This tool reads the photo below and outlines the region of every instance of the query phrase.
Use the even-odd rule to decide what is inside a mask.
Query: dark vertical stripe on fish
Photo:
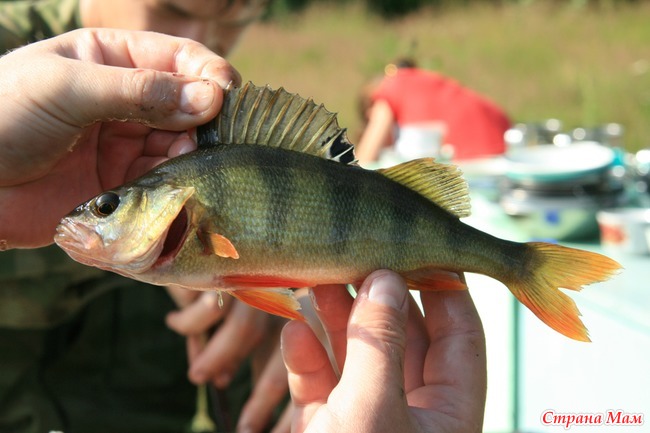
[[[333,170],[325,170],[323,174],[323,181],[326,187],[327,195],[330,205],[330,220],[329,243],[331,246],[331,252],[337,256],[342,256],[346,253],[350,243],[349,241],[355,222],[358,218],[358,208],[361,203],[360,190],[360,185],[346,182],[346,178],[340,176]]]
[[[389,217],[390,224],[389,231],[390,229],[391,248],[393,248],[393,253],[392,257],[400,257],[405,253],[403,250],[405,242],[409,242],[413,236],[414,231],[416,227],[417,216],[412,212],[407,212],[404,208],[405,199],[410,195],[411,191],[396,183],[392,182],[386,182],[384,194],[390,196],[387,200],[390,204],[389,209],[391,213]]]
[[[212,208],[210,212],[213,217],[210,219],[209,224],[203,224],[196,230],[218,230],[218,234],[232,236],[231,228],[233,228],[229,223],[228,219],[224,217],[224,213],[219,211],[220,207],[228,208],[236,205],[237,198],[233,197],[232,190],[226,186],[231,183],[229,172],[214,168],[218,165],[218,157],[209,149],[205,148],[195,151],[198,157],[196,166],[188,165],[170,165],[167,167],[174,168],[177,172],[177,176],[186,179],[201,179],[201,181],[206,181],[203,187],[199,186],[196,191],[196,198],[198,206],[206,206]],[[211,174],[207,180],[204,175],[207,171]],[[186,183],[192,184],[193,180]]]
[[[271,168],[262,154],[260,160],[256,165],[260,168],[258,172],[267,194],[267,210],[265,219],[266,235],[266,241],[269,246],[275,249],[280,250],[283,246],[284,234],[287,232],[290,207],[295,201],[295,187],[292,176],[291,170],[280,170]]]

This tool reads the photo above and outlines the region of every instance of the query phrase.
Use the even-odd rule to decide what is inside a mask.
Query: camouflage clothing
[[[165,290],[76,263],[55,245],[35,250],[13,250],[0,252],[0,433],[40,433],[59,429],[67,433],[86,432],[167,432],[180,433],[186,430],[195,409],[196,388],[188,382],[185,340],[166,327],[163,317],[175,307]],[[0,53],[80,27],[78,0],[45,0],[41,1],[0,1]],[[250,391],[248,364],[232,383],[228,398],[228,406],[240,408]]]
[[[79,0],[42,0],[40,1],[0,1],[0,49],[2,53],[8,50],[33,42],[54,36],[80,27],[79,10],[78,6]]]

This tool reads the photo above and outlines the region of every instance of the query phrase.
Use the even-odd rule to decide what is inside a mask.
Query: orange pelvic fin
[[[562,288],[578,291],[585,285],[607,280],[621,269],[621,265],[608,257],[596,253],[540,242],[527,243],[529,254],[525,271],[515,273],[519,278],[504,278],[503,281],[520,302],[527,306],[535,315],[550,327],[570,338],[581,341],[590,341],[587,329],[579,318],[580,313],[574,301],[558,289]]]
[[[229,291],[230,294],[239,300],[251,306],[271,314],[281,316],[290,319],[305,320],[303,315],[298,310],[301,308],[291,289],[243,289],[238,290]]]
[[[197,229],[197,235],[204,247],[204,252],[207,254],[214,254],[221,257],[228,258],[237,259],[239,258],[239,254],[234,246],[229,239],[222,235],[205,229]]]
[[[407,286],[410,290],[434,291],[449,290],[465,290],[468,288],[462,276],[456,272],[448,271],[432,268],[424,268],[406,273],[402,275],[406,282]]]

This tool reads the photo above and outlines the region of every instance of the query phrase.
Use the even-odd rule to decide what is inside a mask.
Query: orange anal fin
[[[467,290],[468,288],[460,273],[433,268],[423,268],[414,271],[408,272],[402,275],[406,282],[407,286],[410,290],[432,291],[453,290]]]
[[[285,288],[300,288],[311,287],[312,284],[303,281],[273,276],[257,275],[229,275],[222,278],[223,282],[227,285],[233,287],[249,289],[264,288],[274,288],[278,287]]]
[[[274,315],[284,317],[290,319],[305,320],[304,316],[298,311],[301,307],[294,295],[292,290],[286,289],[260,289],[256,290],[250,289],[237,290],[229,291],[230,294],[242,302],[253,307]]]
[[[234,246],[229,239],[222,235],[215,233],[197,230],[197,235],[204,247],[204,253],[209,254],[214,254],[221,257],[228,258],[237,259],[239,258],[239,254]]]

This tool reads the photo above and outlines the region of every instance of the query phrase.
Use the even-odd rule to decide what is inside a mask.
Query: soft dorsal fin
[[[199,147],[236,144],[252,144],[275,147],[297,151],[349,164],[356,164],[352,145],[348,140],[345,129],[339,127],[335,113],[330,112],[321,105],[317,105],[310,99],[305,99],[296,94],[289,93],[282,88],[274,90],[267,86],[259,87],[249,82],[239,88],[228,88],[224,90],[224,97],[222,109],[215,119],[197,128],[197,140]]]
[[[456,165],[437,163],[431,158],[422,158],[399,164],[389,168],[376,170],[381,174],[415,191],[457,217],[462,218],[470,215],[470,205],[468,185],[462,177],[462,173]]]

